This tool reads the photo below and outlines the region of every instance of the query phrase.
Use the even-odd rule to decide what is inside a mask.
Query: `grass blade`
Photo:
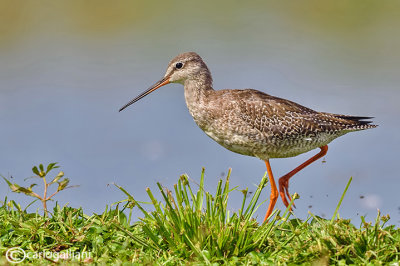
[[[350,177],[350,178],[341,197],[339,202],[331,219],[331,223],[333,223],[337,215],[342,202],[347,191],[352,180],[352,177]]]

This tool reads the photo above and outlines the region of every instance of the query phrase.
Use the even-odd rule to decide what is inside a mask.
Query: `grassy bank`
[[[336,264],[389,264],[398,265],[400,258],[400,229],[393,226],[384,226],[389,217],[378,214],[375,223],[366,223],[362,216],[358,226],[353,224],[357,222],[338,218],[339,203],[334,216],[328,220],[311,214],[307,220],[292,219],[290,212],[274,212],[268,223],[260,224],[252,218],[258,206],[259,195],[267,183],[267,177],[263,178],[256,191],[249,197],[247,190],[243,190],[243,200],[241,208],[236,212],[230,212],[227,207],[230,192],[238,188],[229,188],[229,174],[227,179],[219,182],[216,192],[212,195],[204,190],[204,170],[198,186],[191,185],[188,177],[183,174],[173,188],[167,189],[158,183],[159,191],[154,193],[148,189],[149,203],[137,201],[126,189],[115,185],[126,198],[106,209],[100,214],[85,215],[84,210],[58,205],[44,214],[40,212],[30,213],[16,202],[5,198],[0,204],[0,265],[7,263],[11,258],[20,259],[25,256],[23,263],[46,264],[61,263],[124,263],[151,264],[155,262],[161,264],[243,264],[315,264],[319,265]],[[139,222],[131,222],[131,215],[133,208],[139,208],[143,215]],[[20,247],[12,253],[8,249]]]

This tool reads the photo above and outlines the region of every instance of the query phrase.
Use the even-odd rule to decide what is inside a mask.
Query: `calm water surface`
[[[56,199],[62,204],[84,208],[86,212],[102,212],[104,206],[125,198],[116,188],[107,185],[113,182],[123,186],[140,200],[146,200],[145,187],[156,189],[156,181],[171,188],[181,174],[186,173],[197,183],[203,166],[206,170],[206,187],[212,191],[220,178],[232,167],[231,184],[254,191],[265,171],[265,164],[257,159],[232,153],[211,140],[196,126],[186,108],[181,85],[168,85],[135,104],[123,112],[117,113],[120,107],[163,76],[169,60],[182,51],[195,51],[201,55],[213,73],[215,88],[254,88],[276,96],[286,98],[320,111],[357,115],[374,116],[378,128],[346,135],[332,142],[324,162],[318,161],[291,179],[290,191],[300,193],[295,216],[305,219],[308,211],[327,217],[331,216],[350,176],[353,180],[340,212],[341,216],[359,222],[358,216],[365,215],[369,221],[375,218],[378,207],[383,214],[390,214],[392,223],[400,224],[399,176],[398,171],[400,96],[400,69],[398,4],[394,1],[384,7],[357,1],[341,6],[335,1],[285,5],[267,2],[249,6],[238,2],[233,4],[178,4],[156,6],[132,1],[113,5],[99,0],[95,7],[87,2],[60,1],[49,5],[29,4],[2,4],[2,33],[0,40],[0,173],[19,183],[31,175],[31,166],[41,163],[59,162],[68,178],[80,187],[60,193]],[[294,158],[272,160],[271,165],[277,179],[317,152],[313,151]],[[3,181],[0,186],[0,198],[8,197],[24,204],[29,202],[24,195],[13,195]],[[241,192],[232,192],[231,210],[236,210],[241,204]],[[257,214],[261,222],[267,206]],[[261,199],[269,199],[269,187]],[[283,209],[283,204],[279,201],[276,207]],[[41,206],[33,205],[32,210]]]

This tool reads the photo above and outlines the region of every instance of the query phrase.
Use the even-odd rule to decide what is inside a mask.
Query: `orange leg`
[[[263,222],[265,222],[271,214],[278,198],[278,192],[277,188],[273,175],[269,161],[270,160],[265,160],[265,162],[267,169],[269,180],[269,181],[271,185],[271,189],[270,202]]]
[[[329,146],[325,145],[321,147],[320,146],[321,151],[293,170],[280,178],[279,181],[279,192],[283,202],[287,208],[289,205],[290,200],[291,202],[291,197],[288,190],[289,184],[289,179],[298,172],[315,161],[326,155],[327,151],[328,151],[328,147]],[[287,199],[288,197],[289,201]]]

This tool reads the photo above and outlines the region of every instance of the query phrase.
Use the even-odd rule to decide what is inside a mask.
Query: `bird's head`
[[[204,80],[202,81],[211,85],[212,81],[211,75],[206,65],[202,59],[197,53],[193,52],[187,52],[179,55],[172,59],[168,65],[167,70],[163,78],[157,82],[155,84],[122,107],[119,111],[123,110],[129,106],[152,92],[165,85],[171,83],[177,83],[184,84],[188,80],[195,80],[201,78]]]
[[[168,78],[170,83],[178,83],[183,84],[188,79],[196,79],[204,74],[209,71],[206,65],[202,59],[197,53],[193,52],[188,52],[179,55],[172,59],[169,64],[164,78]]]

